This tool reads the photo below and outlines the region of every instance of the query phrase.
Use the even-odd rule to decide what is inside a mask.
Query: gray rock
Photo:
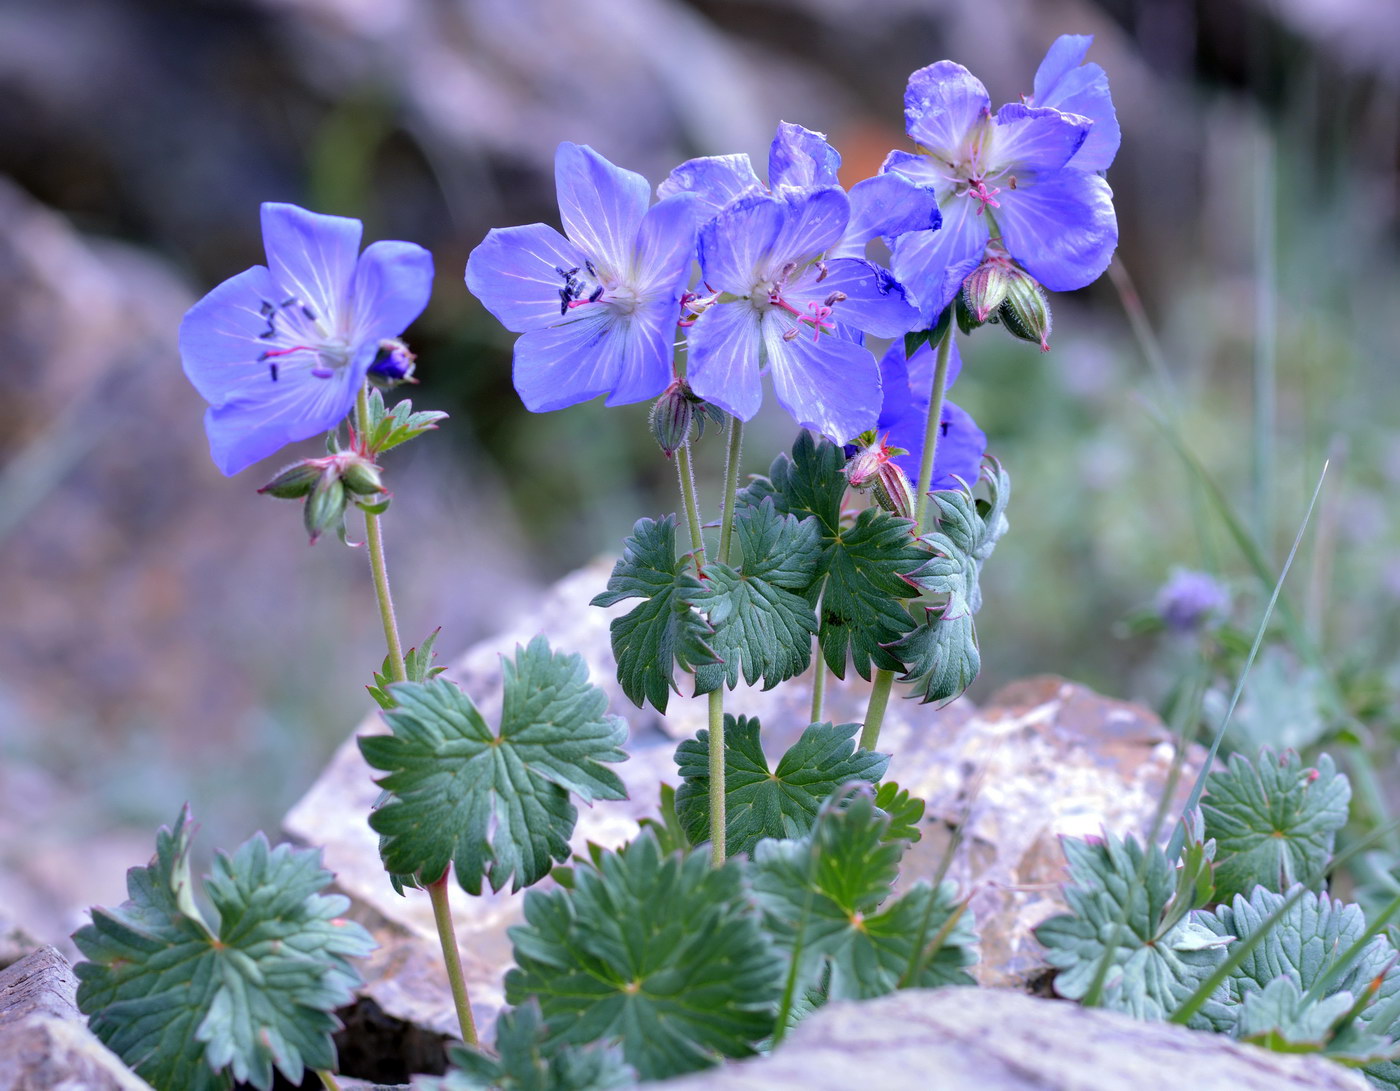
[[[149,1085],[135,1075],[89,1031],[75,1001],[77,982],[70,965],[54,947],[43,947],[0,972],[0,1068],[0,1091],[150,1091]]]
[[[871,1001],[834,1003],[805,1020],[775,1054],[666,1083],[677,1091],[764,1091],[799,1087],[807,1091],[880,1091],[934,1085],[941,1091],[1101,1091],[1128,1087],[1136,1091],[1302,1091],[1358,1091],[1369,1086],[1360,1074],[1320,1057],[1274,1053],[1221,1036],[1161,1023],[1143,1023],[1122,1014],[1060,1001],[1037,999],[1008,989],[907,990]]]

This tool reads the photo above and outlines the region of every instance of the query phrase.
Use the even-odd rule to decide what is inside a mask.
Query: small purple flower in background
[[[906,361],[902,341],[895,341],[880,362],[883,390],[883,401],[876,429],[883,442],[908,452],[893,458],[914,484],[918,482],[936,356],[926,342]],[[969,487],[977,484],[987,444],[986,436],[967,412],[946,399],[943,403],[930,491],[960,488],[956,477]],[[951,347],[946,386],[951,386],[960,372],[961,362],[955,340]]]
[[[1036,76],[1034,104],[1008,103],[993,116],[986,88],[964,66],[943,60],[913,73],[904,97],[907,132],[920,148],[919,154],[892,151],[883,168],[934,188],[944,221],[938,232],[907,232],[893,241],[893,269],[919,301],[923,321],[930,326],[955,295],[965,278],[988,256],[1008,256],[1050,291],[1074,290],[1092,282],[1107,268],[1118,240],[1110,187],[1095,171],[1105,168],[1117,149],[1117,127],[1105,77],[1098,65],[1075,67],[1088,48],[1088,38],[1064,36],[1051,47]],[[1102,123],[1106,135],[1090,144],[1091,130]],[[1073,107],[1091,111],[1087,114],[1064,112]]]
[[[432,289],[432,255],[414,243],[377,241],[360,253],[362,225],[358,220],[314,213],[290,204],[266,203],[260,208],[267,265],[250,268],[216,287],[188,311],[180,328],[180,348],[185,374],[210,405],[204,420],[214,462],[230,476],[291,443],[333,429],[352,409],[365,378],[378,357],[424,309]]]
[[[651,185],[640,175],[617,167],[589,147],[565,142],[556,153],[556,180],[564,235],[543,223],[492,230],[468,258],[466,285],[507,329],[522,334],[514,347],[514,384],[527,408],[535,412],[555,410],[608,394],[607,405],[620,405],[657,396],[670,384],[676,327],[695,249],[697,213],[693,196],[666,198],[648,209]]]
[[[861,258],[825,257],[847,229],[851,206],[840,186],[815,186],[744,197],[730,203],[700,233],[701,276],[711,296],[690,332],[688,379],[695,393],[744,421],[752,418],[762,401],[761,370],[771,372],[779,401],[798,422],[841,443],[874,426],[880,409],[880,378],[875,358],[859,342],[860,332],[894,338],[909,330],[918,315],[890,273]]]
[[[1213,577],[1206,573],[1177,567],[1158,592],[1155,601],[1156,611],[1170,630],[1184,634],[1196,632],[1220,620],[1229,610],[1230,598],[1227,590]]]

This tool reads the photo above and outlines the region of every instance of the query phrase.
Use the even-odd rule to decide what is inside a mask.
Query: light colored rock
[[[779,1088],[801,1088],[805,1091],[890,1091],[932,1086],[941,1091],[1220,1091],[1359,1091],[1369,1086],[1360,1074],[1321,1057],[1277,1054],[1219,1036],[1162,1023],[1141,1022],[1119,1013],[1031,997],[1009,989],[906,990],[873,1001],[834,1003],[805,1020],[781,1048],[768,1057],[726,1066],[665,1084],[676,1091],[772,1091]]]
[[[891,701],[879,747],[893,753],[889,776],[929,802],[925,836],[905,860],[902,883],[936,875],[956,826],[965,832],[948,873],[969,891],[983,941],[983,963],[974,970],[985,984],[1017,983],[1043,965],[1030,929],[1065,906],[1057,886],[1064,870],[1058,835],[1143,830],[1150,821],[1170,760],[1169,734],[1151,713],[1052,677],[1009,686],[979,713],[965,700],[942,710],[904,700]],[[352,736],[340,747],[322,777],[285,818],[285,831],[299,841],[324,847],[326,863],[354,904],[353,914],[373,932],[382,946],[364,965],[368,994],[390,1015],[442,1033],[458,1033],[428,900],[421,892],[392,893],[366,817],[379,792]],[[514,628],[471,649],[450,672],[492,721],[501,706],[501,657],[542,632],[557,650],[581,653],[593,679],[609,694],[611,710],[629,719],[631,760],[617,767],[631,799],[582,808],[574,842],[616,846],[634,835],[639,819],[655,812],[660,783],[678,784],[672,757],[676,736],[688,736],[706,724],[705,700],[674,697],[665,724],[652,709],[637,709],[618,688],[607,632],[609,618],[629,608],[625,603],[606,611],[587,604],[605,584],[611,563],[599,562],[560,581]],[[478,1027],[488,1029],[504,1002],[503,979],[512,959],[507,929],[522,919],[523,895],[504,892],[471,899],[452,883],[454,917]],[[799,680],[771,691],[742,690],[728,698],[728,708],[761,718],[770,759],[781,753],[809,721],[810,683]],[[852,673],[845,682],[828,679],[827,718],[850,722],[862,718],[870,687]],[[357,734],[386,730],[376,716],[358,727]]]
[[[77,982],[70,965],[54,947],[42,947],[0,973],[0,1091],[150,1091],[149,1085],[134,1074],[89,1031],[75,1003]]]

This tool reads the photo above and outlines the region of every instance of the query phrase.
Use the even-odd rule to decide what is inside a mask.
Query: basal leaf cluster
[[[333,1012],[351,1000],[361,978],[348,959],[367,955],[375,944],[363,927],[340,918],[350,903],[344,896],[319,894],[333,877],[321,867],[319,852],[270,845],[260,833],[230,855],[219,854],[204,888],[217,913],[214,925],[207,923],[196,908],[188,861],[193,826],[185,809],[172,829],[161,828],[152,864],[128,872],[129,900],[116,909],[94,908],[91,923],[73,935],[85,959],[74,967],[79,980],[77,1001],[93,1032],[158,1091],[215,1091],[242,1081],[266,1091],[273,1085],[273,1067],[298,1086],[306,1069],[332,1069],[336,1061],[331,1035],[340,1025]]]

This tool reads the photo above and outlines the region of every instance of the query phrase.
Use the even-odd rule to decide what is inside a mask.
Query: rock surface
[[[69,964],[54,947],[43,947],[0,972],[0,1091],[150,1091],[149,1085],[135,1075],[89,1031],[75,1003],[77,981]]]
[[[768,1057],[720,1068],[665,1084],[676,1091],[763,1091],[779,1088],[830,1091],[936,1086],[941,1091],[1103,1091],[1130,1087],[1136,1091],[1344,1091],[1359,1091],[1369,1086],[1361,1075],[1323,1058],[1272,1053],[1225,1037],[1161,1023],[1144,1023],[1122,1014],[1060,1001],[1038,999],[1010,990],[949,988],[938,990],[908,990],[863,1003],[834,1003],[802,1022],[782,1049]]]
[[[890,703],[879,748],[893,754],[889,775],[929,803],[923,838],[905,861],[902,883],[936,875],[950,847],[954,856],[948,873],[969,891],[982,940],[983,962],[974,970],[983,984],[1020,984],[1042,964],[1030,929],[1064,907],[1057,884],[1064,874],[1059,835],[1141,831],[1149,826],[1171,760],[1169,735],[1152,713],[1048,676],[1012,685],[979,711],[963,700],[941,711],[905,700]],[[388,885],[366,817],[379,793],[352,737],[341,746],[323,776],[285,818],[285,830],[296,840],[324,847],[325,862],[354,903],[353,912],[382,944],[364,968],[368,995],[390,1015],[442,1033],[457,1034],[428,899],[416,890],[401,898]],[[580,652],[594,681],[609,694],[611,709],[629,719],[631,759],[617,767],[631,799],[582,809],[574,842],[615,846],[634,835],[639,819],[655,812],[660,783],[678,783],[672,756],[677,735],[689,735],[706,724],[705,701],[674,697],[665,726],[652,709],[637,710],[619,690],[607,632],[609,618],[627,606],[605,611],[587,604],[605,582],[610,565],[601,562],[561,580],[516,627],[471,649],[449,673],[493,720],[500,707],[500,657],[542,632],[557,650]],[[478,1027],[489,1028],[504,1002],[503,977],[512,960],[507,929],[522,918],[523,893],[468,898],[452,884],[454,914]],[[780,754],[808,722],[810,689],[800,680],[769,692],[742,689],[728,699],[730,709],[760,717],[770,760]],[[845,682],[828,680],[827,717],[840,722],[862,719],[869,687],[852,674]],[[376,716],[358,727],[357,734],[386,730]],[[1188,786],[1200,757],[1188,760],[1183,781]]]

